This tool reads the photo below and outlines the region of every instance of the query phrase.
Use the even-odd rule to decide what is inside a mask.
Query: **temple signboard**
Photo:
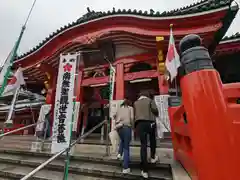
[[[54,115],[54,120],[52,132],[52,143],[51,152],[54,153],[58,152],[68,147],[70,142],[71,130],[72,121],[73,107],[74,84],[75,80],[76,63],[77,59],[77,54],[69,54],[65,55],[60,55],[58,78],[57,85],[55,102]]]
[[[165,132],[169,132],[170,130],[170,122],[168,112],[168,99],[169,95],[158,95],[154,97],[155,102],[157,106],[159,113],[159,117],[156,118],[157,128],[157,134],[158,138],[163,138],[163,133]]]

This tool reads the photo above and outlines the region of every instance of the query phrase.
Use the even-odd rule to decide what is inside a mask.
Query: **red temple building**
[[[81,58],[84,60],[78,66],[78,74],[75,89],[77,99],[83,107],[79,116],[78,123],[86,126],[87,120],[91,121],[90,109],[102,109],[104,104],[108,104],[109,61],[113,64],[116,69],[116,78],[114,100],[121,100],[126,96],[135,101],[140,89],[146,88],[151,90],[158,94],[168,94],[171,87],[164,79],[165,68],[164,63],[169,41],[170,24],[173,24],[173,30],[176,46],[178,47],[179,42],[186,34],[198,34],[202,38],[204,46],[208,48],[213,60],[215,67],[220,73],[223,83],[240,82],[239,63],[238,57],[240,54],[240,33],[229,37],[224,37],[238,11],[238,5],[232,5],[233,0],[203,0],[203,1],[178,9],[162,13],[152,10],[148,11],[126,10],[118,10],[114,8],[110,11],[106,12],[99,12],[91,11],[88,7],[88,12],[76,21],[65,26],[52,33],[38,45],[26,53],[20,56],[15,60],[14,67],[16,68],[20,66],[24,69],[28,90],[40,94],[44,88],[46,91],[46,104],[54,104],[59,59],[60,53],[68,53],[82,51]],[[22,116],[14,116],[18,119]],[[81,131],[79,126],[77,131]],[[19,123],[16,119],[15,123]],[[5,116],[3,112],[0,113]]]

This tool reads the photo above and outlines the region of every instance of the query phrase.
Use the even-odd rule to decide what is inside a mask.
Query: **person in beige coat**
[[[126,98],[120,107],[117,111],[116,116],[116,125],[115,127],[119,134],[120,140],[119,151],[118,158],[120,158],[123,154],[123,173],[125,174],[130,173],[129,162],[130,158],[130,154],[129,149],[130,151],[130,145],[132,134],[132,128],[134,124],[134,115],[133,108],[128,104],[130,104],[128,100]]]

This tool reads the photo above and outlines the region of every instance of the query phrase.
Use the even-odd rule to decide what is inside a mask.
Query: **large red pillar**
[[[182,53],[181,57],[181,61],[185,70],[186,75],[181,80],[180,84],[181,84],[183,104],[186,111],[188,123],[189,131],[191,138],[193,157],[197,170],[198,180],[230,180],[239,179],[237,168],[239,169],[234,156],[234,139],[231,135],[231,121],[229,118],[228,109],[222,89],[222,85],[219,74],[214,68],[208,52],[204,47],[200,46],[200,36],[192,35],[184,38],[180,43],[180,48]]]
[[[83,77],[84,70],[84,66],[82,56],[80,56],[78,60],[79,62],[80,60],[79,64],[79,67],[76,68],[78,68],[77,73],[78,71],[77,76],[75,82],[75,90],[76,102],[80,103],[79,111],[77,120],[77,129],[73,131],[73,137],[76,137],[78,133],[79,132],[83,130],[79,129],[81,121],[81,120],[84,121],[84,117],[82,120],[81,117],[81,111],[83,104],[83,87],[81,86]],[[84,128],[86,127],[84,126],[83,126]]]
[[[168,87],[168,82],[166,82],[164,75],[159,74],[158,77],[159,88],[159,92],[161,95],[168,94],[169,86]]]
[[[115,99],[118,100],[123,100],[125,95],[124,80],[124,64],[122,63],[120,63],[116,65],[116,87],[115,85],[116,94]]]
[[[52,105],[51,106],[51,113],[50,124],[51,128],[53,124],[54,118],[54,110],[55,98],[57,82],[57,70],[52,67],[48,64],[44,63],[42,63],[37,66],[42,72],[45,72],[48,79],[48,87],[46,97],[46,104]],[[51,129],[51,134],[52,132],[52,128]]]

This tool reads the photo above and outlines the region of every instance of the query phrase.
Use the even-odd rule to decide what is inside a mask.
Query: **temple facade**
[[[157,94],[168,94],[174,88],[164,79],[165,67],[164,63],[168,47],[170,30],[169,25],[173,23],[173,32],[177,49],[181,38],[188,34],[197,34],[201,36],[203,45],[210,50],[209,51],[213,58],[216,69],[220,72],[223,82],[227,83],[240,81],[240,74],[237,69],[239,62],[237,58],[240,53],[240,34],[229,37],[223,37],[230,26],[238,11],[238,6],[232,4],[232,0],[216,0],[212,1],[206,0],[178,9],[162,13],[152,10],[148,12],[133,10],[117,10],[113,8],[112,11],[104,12],[99,12],[91,11],[88,7],[88,12],[76,21],[65,26],[50,35],[38,45],[26,53],[20,56],[15,60],[14,67],[17,68],[21,66],[24,70],[24,76],[26,79],[28,90],[40,94],[44,88],[46,99],[45,103],[54,106],[60,54],[69,53],[80,52],[81,56],[77,68],[77,73],[75,85],[75,92],[77,100],[82,105],[78,120],[79,128],[76,130],[78,134],[82,126],[92,126],[97,123],[97,115],[102,117],[104,105],[108,104],[109,71],[110,63],[116,68],[116,79],[113,100],[122,100],[126,96],[133,101],[137,98],[138,94],[141,89],[148,89]],[[92,121],[92,124],[87,121]]]

